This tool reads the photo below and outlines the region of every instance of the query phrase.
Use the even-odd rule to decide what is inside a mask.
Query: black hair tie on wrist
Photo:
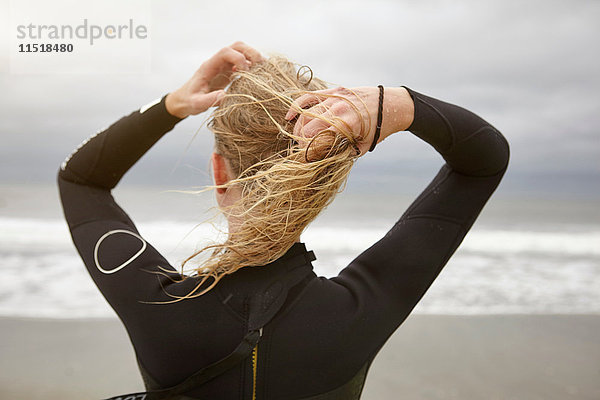
[[[378,84],[379,92],[379,104],[378,109],[377,124],[375,134],[369,152],[372,152],[375,148],[378,140],[379,140],[382,123],[383,113],[384,86]]]

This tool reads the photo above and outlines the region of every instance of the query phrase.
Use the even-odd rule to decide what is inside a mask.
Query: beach
[[[533,202],[519,199],[496,201],[490,205],[409,318],[388,341],[374,361],[363,392],[362,400],[413,399],[460,399],[531,400],[600,399],[600,291],[600,249],[600,214],[595,201],[546,200]],[[0,270],[4,273],[0,285],[0,399],[101,399],[143,389],[134,354],[124,329],[94,285],[71,243],[54,187],[5,187],[0,196]],[[409,197],[370,197],[358,194],[343,197],[301,236],[318,258],[313,264],[317,275],[331,277],[384,234],[413,198]],[[207,203],[198,208],[197,199],[152,188],[119,191],[118,199],[136,222],[142,235],[175,265],[192,252],[197,243],[214,236],[214,229],[194,217]],[[50,200],[47,206],[36,208],[33,199],[41,196]],[[372,213],[364,213],[364,204],[371,204]]]
[[[600,399],[600,347],[598,343],[600,315],[488,315],[466,316],[438,315],[411,315],[382,349],[371,367],[363,393],[362,400],[411,399],[545,399]],[[0,317],[1,356],[0,361],[0,399],[99,399],[143,389],[132,349],[124,329],[117,319],[45,319]]]

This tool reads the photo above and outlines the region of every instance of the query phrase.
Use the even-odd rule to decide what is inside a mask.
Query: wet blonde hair
[[[290,248],[307,226],[343,189],[352,166],[357,157],[357,143],[369,127],[362,126],[359,132],[352,132],[347,124],[338,118],[328,118],[320,113],[299,109],[306,117],[319,118],[336,129],[322,131],[307,144],[306,140],[293,134],[295,119],[288,121],[284,118],[295,99],[308,92],[328,88],[325,82],[313,76],[310,68],[296,64],[281,56],[274,56],[252,66],[249,70],[235,73],[222,101],[209,118],[208,127],[214,133],[216,151],[226,159],[236,177],[223,185],[209,187],[229,189],[238,186],[241,190],[241,197],[234,205],[221,210],[228,219],[234,218],[238,224],[223,243],[209,245],[194,253],[183,262],[182,266],[202,253],[210,250],[208,259],[194,270],[201,279],[195,290],[185,297],[200,296],[213,288],[222,277],[245,267],[263,266],[279,258]],[[346,100],[350,106],[358,113],[356,105]],[[209,286],[202,285],[210,278],[214,279]],[[340,97],[332,94],[320,97]]]

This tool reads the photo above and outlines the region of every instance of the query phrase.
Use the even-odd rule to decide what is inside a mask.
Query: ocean
[[[423,314],[472,315],[481,314],[600,314],[600,212],[597,200],[493,197],[465,240],[413,312]],[[102,318],[115,316],[89,277],[71,241],[60,207],[56,190],[52,185],[2,185],[0,192],[0,316],[59,318]],[[416,195],[390,196],[344,193],[303,233],[301,240],[318,256],[314,264],[317,275],[333,277],[355,257],[385,234]],[[211,215],[204,211],[214,205],[210,194],[197,196],[150,187],[126,187],[115,191],[115,197],[136,223],[142,235],[176,266],[197,247],[218,237],[217,229],[205,220]]]

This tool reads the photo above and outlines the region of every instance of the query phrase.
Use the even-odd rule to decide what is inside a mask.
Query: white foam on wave
[[[588,229],[584,231],[554,231],[473,229],[414,312],[422,313],[458,314],[565,313],[600,313],[600,236],[600,229]],[[63,220],[0,218],[0,315],[15,316],[72,318],[107,317],[114,315],[88,275],[72,244],[66,224]],[[387,227],[353,229],[349,226],[337,228],[317,225],[309,228],[302,236],[302,240],[316,253],[315,273],[328,277],[334,276],[356,256],[386,234]],[[218,231],[209,224],[203,224],[194,229],[194,224],[168,221],[138,223],[141,234],[175,265],[200,246],[217,239]]]
[[[495,254],[535,253],[549,255],[600,256],[600,230],[583,232],[559,232],[512,230],[482,230],[474,229],[466,237],[461,246],[462,251],[468,251]],[[308,229],[303,238],[321,248],[325,248],[329,251],[350,251],[359,252],[383,237],[387,231],[383,229],[335,229],[324,227],[314,227]]]
[[[527,230],[486,230],[474,229],[467,236],[460,247],[464,251],[468,251],[499,254],[514,253],[536,253],[550,255],[600,256],[600,229],[581,232],[554,232]],[[0,248],[25,249],[38,250],[52,248],[68,249],[72,247],[66,223],[60,220],[24,219],[0,218]],[[148,241],[158,247],[175,249],[180,247],[191,248],[216,240],[220,232],[209,224],[198,224],[165,221],[138,223],[139,230]],[[351,228],[312,226],[302,236],[302,240],[316,248],[331,252],[360,252],[383,237],[388,230],[384,228]]]
[[[549,255],[600,256],[600,231],[576,232],[543,232],[527,230],[514,231],[508,230],[475,230],[467,236],[462,245],[465,250],[497,254],[516,253],[535,253]]]

